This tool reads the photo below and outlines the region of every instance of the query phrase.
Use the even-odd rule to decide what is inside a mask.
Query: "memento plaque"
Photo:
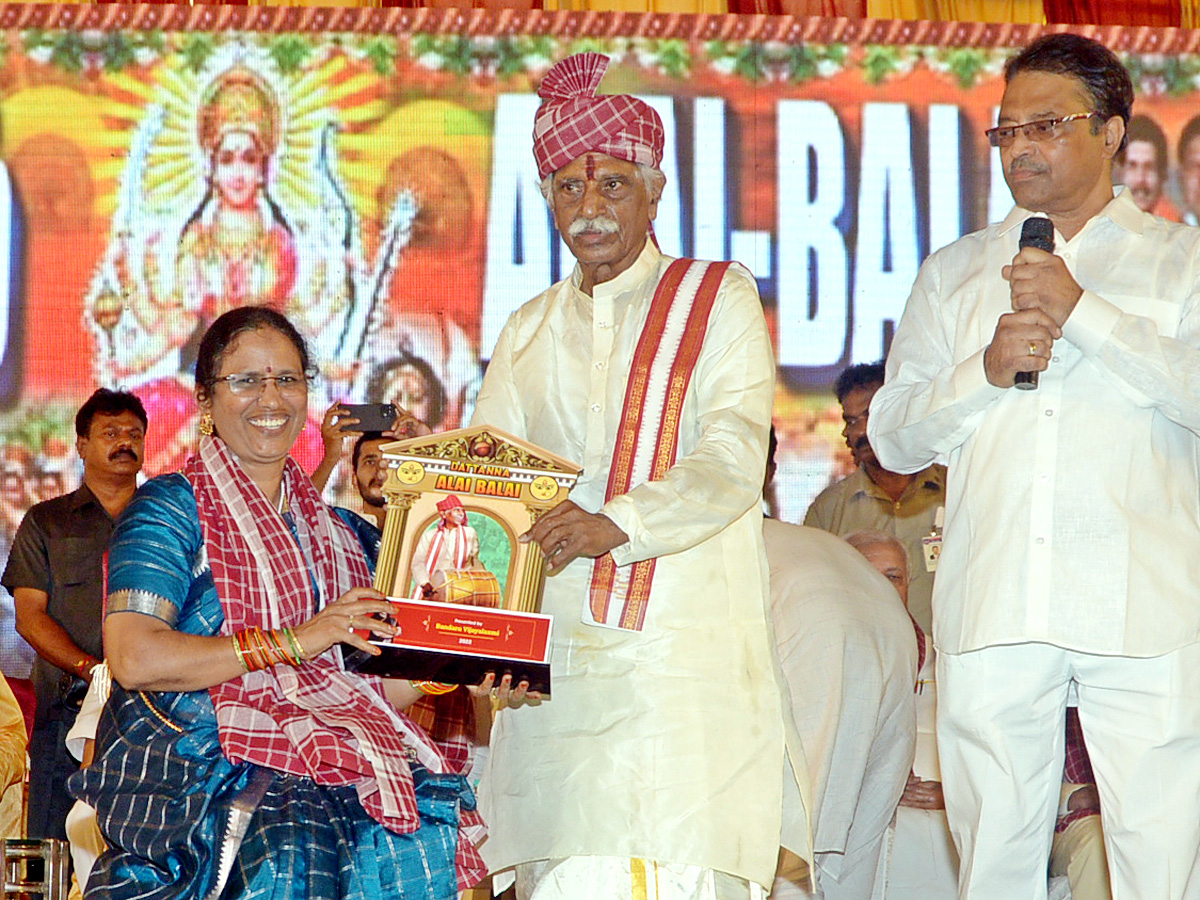
[[[349,661],[356,669],[388,676],[475,684],[489,671],[529,680],[533,690],[550,691],[549,643],[551,618],[539,613],[546,572],[544,556],[538,545],[517,540],[546,512],[565,500],[581,472],[578,466],[494,428],[483,426],[391,442],[380,447],[389,471],[383,489],[388,509],[374,585],[394,602],[400,633],[390,640],[368,638],[384,652],[376,658],[359,652]]]

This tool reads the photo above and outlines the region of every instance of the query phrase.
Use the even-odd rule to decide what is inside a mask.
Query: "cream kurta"
[[[618,565],[658,557],[644,630],[632,632],[582,624],[591,560],[576,560],[546,583],[542,610],[555,616],[552,645],[553,700],[499,714],[479,799],[491,833],[482,851],[493,870],[532,860],[584,855],[640,857],[717,869],[769,886],[774,873],[779,833],[784,739],[766,615],[767,575],[761,533],[760,496],[775,374],[769,339],[753,277],[736,265],[725,274],[683,408],[677,462],[662,481],[642,484],[605,505],[604,496],[632,358],[654,290],[670,261],[648,243],[632,267],[587,296],[576,289],[579,271],[526,304],[509,320],[498,341],[477,402],[473,423],[494,425],[583,465],[584,472],[570,498],[585,510],[606,513],[631,539],[613,553]]]

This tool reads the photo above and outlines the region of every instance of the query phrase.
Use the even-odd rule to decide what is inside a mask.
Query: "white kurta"
[[[1069,241],[1056,233],[1056,251],[1084,289],[1035,391],[994,388],[985,378],[983,357],[1000,315],[1011,310],[1010,287],[1000,273],[1018,251],[1018,236],[1029,212],[1015,208],[1003,222],[962,238],[931,256],[921,268],[889,353],[886,382],[872,399],[868,428],[871,444],[886,469],[914,472],[936,461],[948,464],[945,534],[934,591],[934,638],[939,652],[958,654],[990,646],[1039,641],[1089,653],[1151,658],[1200,641],[1200,552],[1200,311],[1200,231],[1144,214],[1124,190]]]
[[[577,290],[579,270],[515,312],[499,338],[478,399],[473,425],[491,424],[583,465],[583,474],[570,498],[584,509],[607,514],[631,539],[613,554],[618,565],[658,558],[643,631],[630,632],[582,624],[591,560],[577,560],[546,583],[542,610],[555,616],[552,643],[553,699],[538,706],[502,711],[494,726],[489,766],[480,790],[481,807],[491,830],[482,852],[493,870],[539,859],[587,855],[639,857],[711,868],[770,885],[777,857],[784,740],[766,616],[767,573],[761,534],[760,496],[774,388],[773,356],[755,282],[745,269],[734,265],[724,277],[682,411],[678,461],[661,482],[643,483],[605,505],[604,496],[633,354],[657,283],[671,261],[648,243],[632,267],[587,295]]]
[[[945,810],[928,810],[902,806],[896,809],[881,900],[953,900],[957,899],[959,859],[948,826]],[[926,658],[918,675],[917,710],[917,743],[912,772],[923,780],[942,781],[936,743],[936,653],[931,639],[926,635]]]

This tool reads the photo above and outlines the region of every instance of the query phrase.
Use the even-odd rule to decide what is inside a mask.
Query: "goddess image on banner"
[[[477,349],[456,322],[405,309],[393,299],[393,275],[415,234],[418,255],[424,243],[446,238],[436,228],[447,213],[421,207],[411,179],[398,179],[393,171],[372,197],[380,206],[364,220],[377,228],[373,265],[368,265],[361,242],[360,191],[350,191],[339,170],[336,141],[349,118],[363,144],[377,111],[361,101],[362,84],[338,84],[320,65],[284,77],[266,51],[234,42],[220,48],[199,72],[179,63],[160,69],[154,84],[127,78],[124,87],[141,102],[127,104],[129,145],[107,249],[99,262],[86,297],[87,321],[97,340],[95,367],[98,382],[132,387],[147,400],[158,427],[177,437],[147,467],[154,472],[176,465],[194,433],[191,374],[198,337],[223,311],[243,305],[266,305],[288,315],[308,337],[325,380],[310,395],[313,426],[331,399],[413,400],[427,397],[436,419],[456,424],[466,383],[447,396],[448,366],[476,377]],[[317,426],[303,436],[300,456],[319,456]],[[354,106],[345,99],[354,86],[361,90]],[[420,385],[411,385],[415,373],[426,376]]]

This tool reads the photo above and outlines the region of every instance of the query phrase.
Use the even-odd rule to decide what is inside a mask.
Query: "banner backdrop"
[[[331,401],[397,401],[440,429],[464,425],[498,331],[515,307],[570,271],[572,258],[554,234],[529,150],[538,81],[554,61],[586,48],[614,57],[602,91],[637,93],[659,110],[666,127],[666,189],[654,227],[666,253],[743,261],[757,276],[779,362],[777,512],[798,521],[814,494],[849,467],[829,386],[841,367],[882,357],[921,261],[932,250],[1005,214],[1011,201],[985,137],[1001,95],[1003,60],[1041,30],[1034,26],[648,14],[376,9],[0,5],[0,234],[0,476],[0,563],[26,507],[79,484],[71,418],[96,385],[123,386],[140,394],[149,412],[147,476],[178,468],[197,436],[191,374],[198,337],[215,316],[236,305],[266,304],[284,311],[312,339],[321,369],[299,455],[310,471],[321,456],[319,421]],[[1200,73],[1200,32],[1091,29],[1124,56],[1138,87],[1137,107],[1159,131],[1143,194],[1170,215],[1200,204],[1200,140],[1193,189],[1174,148],[1190,117]],[[328,493],[357,509],[343,465]]]

